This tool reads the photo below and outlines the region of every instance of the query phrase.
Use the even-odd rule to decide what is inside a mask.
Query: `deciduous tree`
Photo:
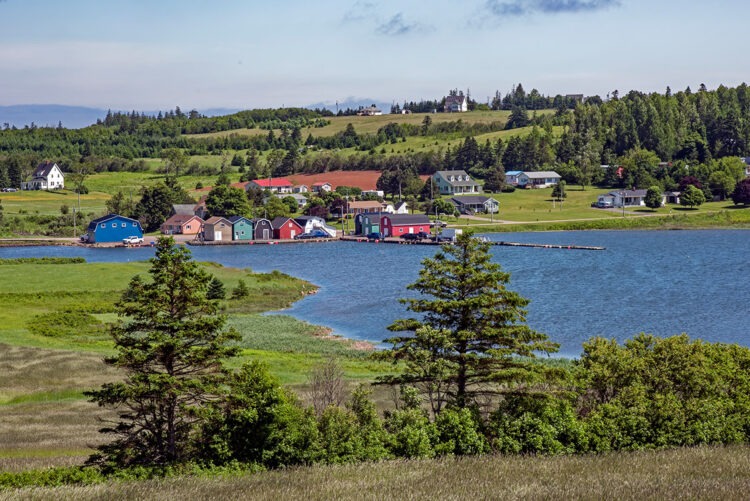
[[[735,205],[746,205],[750,204],[750,178],[747,178],[736,185],[731,197]]]
[[[657,209],[661,207],[662,203],[662,189],[658,186],[652,186],[648,188],[644,201],[646,206],[653,209]]]
[[[702,205],[706,199],[704,193],[698,188],[693,185],[688,185],[682,192],[680,196],[680,204],[692,208]]]

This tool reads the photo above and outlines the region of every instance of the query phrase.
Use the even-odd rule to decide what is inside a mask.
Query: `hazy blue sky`
[[[473,98],[483,102],[498,89],[503,94],[520,81],[527,91],[534,87],[544,94],[577,93],[606,95],[610,91],[678,89],[737,84],[749,79],[750,2],[739,0],[689,1],[667,0],[265,0],[67,0],[0,0],[0,105],[51,103],[121,109],[145,109],[230,107],[237,108],[300,106],[322,101],[334,103],[354,96],[387,102],[438,98],[453,88],[470,89]]]

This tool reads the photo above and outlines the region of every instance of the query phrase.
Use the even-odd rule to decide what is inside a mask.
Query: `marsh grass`
[[[747,446],[686,448],[656,451],[554,457],[502,456],[470,457],[415,461],[393,461],[340,466],[296,468],[278,471],[208,477],[200,476],[141,481],[10,491],[5,493],[19,499],[240,499],[271,500],[302,499],[310,501],[348,499],[366,500],[551,499],[579,499],[583,500],[746,499],[750,481],[750,450]]]
[[[113,306],[134,274],[146,275],[149,263],[71,263],[45,264],[7,261],[2,264],[3,280],[0,284],[0,470],[20,471],[26,468],[80,464],[101,440],[99,418],[110,415],[85,400],[83,392],[123,377],[122,372],[104,364],[102,358],[114,352],[107,326],[118,319]],[[340,358],[349,382],[369,380],[390,370],[385,364],[367,361],[363,353],[344,341],[328,339],[328,330],[281,315],[261,315],[257,312],[282,309],[316,289],[314,285],[278,272],[259,274],[209,263],[201,263],[207,270],[221,279],[229,291],[244,279],[250,292],[247,298],[222,302],[231,324],[243,335],[241,355],[229,363],[232,368],[253,359],[265,360],[282,383],[295,385],[304,394],[307,377],[315,366],[330,356]]]
[[[354,349],[351,340],[331,336],[329,329],[297,320],[290,316],[272,314],[274,315],[238,315],[230,318],[229,324],[239,330],[242,334],[241,347],[249,349],[289,353],[312,354],[363,358],[367,355],[366,351]]]

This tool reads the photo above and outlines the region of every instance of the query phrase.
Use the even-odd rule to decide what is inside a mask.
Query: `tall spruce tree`
[[[428,395],[434,412],[438,413],[447,405],[470,407],[489,397],[508,391],[521,391],[515,383],[532,381],[542,371],[541,366],[530,361],[536,354],[556,352],[559,345],[548,340],[546,335],[533,330],[525,324],[526,306],[530,301],[504,287],[511,276],[490,260],[489,244],[473,237],[469,232],[458,236],[455,245],[446,245],[432,258],[425,259],[417,281],[407,287],[420,293],[421,297],[400,300],[413,312],[420,314],[421,318],[399,319],[388,328],[392,331],[407,331],[414,334],[386,339],[394,346],[381,356],[405,363],[404,373],[379,379],[381,383],[413,385]]]
[[[150,281],[146,282],[137,276],[132,279],[123,297],[116,307],[120,320],[111,329],[117,354],[105,359],[106,363],[125,370],[126,378],[121,382],[107,383],[100,389],[86,393],[94,403],[117,410],[119,419],[99,431],[116,436],[114,441],[99,447],[99,452],[90,458],[90,462],[113,466],[174,464],[192,459],[192,440],[198,429],[202,410],[219,395],[227,374],[222,365],[223,360],[236,354],[238,349],[229,343],[240,338],[234,329],[225,329],[225,317],[218,314],[218,304],[206,298],[211,276],[191,259],[190,251],[181,246],[176,246],[172,238],[161,237],[157,242],[155,257],[151,260]]]

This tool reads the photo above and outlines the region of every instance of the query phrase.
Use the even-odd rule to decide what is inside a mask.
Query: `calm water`
[[[561,232],[488,235],[490,239],[525,242],[603,246],[608,249],[602,252],[548,249],[492,247],[493,258],[512,274],[509,288],[529,298],[528,324],[561,344],[561,355],[578,356],[583,341],[595,335],[624,339],[640,332],[668,335],[684,332],[709,341],[734,342],[750,346],[750,323],[747,316],[750,295],[750,231],[732,230],[701,231],[591,232]],[[195,259],[219,262],[226,266],[249,267],[256,271],[278,270],[306,279],[320,287],[320,292],[301,301],[285,312],[313,323],[329,326],[337,333],[352,338],[380,341],[388,336],[387,325],[408,313],[397,300],[408,295],[405,287],[417,278],[421,260],[436,253],[437,247],[336,242],[324,244],[191,247]],[[123,261],[148,259],[153,253],[152,249],[92,249],[72,247],[30,247],[24,248],[0,248],[0,257],[41,256],[83,256],[89,261]]]

